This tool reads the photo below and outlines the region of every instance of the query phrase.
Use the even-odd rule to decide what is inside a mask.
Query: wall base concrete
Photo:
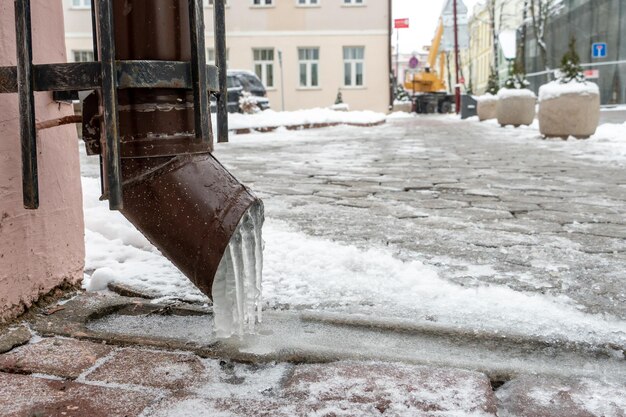
[[[40,131],[37,138],[39,173],[40,205],[39,210],[24,210],[22,202],[21,166],[19,127],[18,98],[16,94],[0,94],[0,322],[10,319],[21,313],[43,295],[60,286],[79,284],[83,276],[84,258],[84,232],[78,146],[75,126],[69,125]],[[66,63],[61,0],[31,0],[34,63]],[[16,65],[16,50],[13,0],[0,0],[0,66]],[[53,103],[51,93],[36,93],[36,122],[53,119],[72,114],[72,105]]]

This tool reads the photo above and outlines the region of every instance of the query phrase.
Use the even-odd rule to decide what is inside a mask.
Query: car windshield
[[[232,76],[228,76],[227,79],[227,88],[234,88],[241,87],[241,85],[239,81],[236,77]]]
[[[239,78],[242,83],[247,90],[263,90],[264,88],[262,84],[258,78],[250,74],[242,73],[240,75],[239,73]]]

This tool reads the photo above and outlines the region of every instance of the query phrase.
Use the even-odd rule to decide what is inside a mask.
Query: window
[[[363,5],[365,2],[365,0],[343,0],[343,4],[346,5]]]
[[[91,0],[72,0],[72,7],[75,8],[91,8]]]
[[[344,86],[351,87],[364,85],[364,47],[343,47],[344,69]]]
[[[299,83],[300,87],[310,88],[319,86],[319,48],[298,48],[299,66]]]
[[[255,6],[269,6],[273,5],[273,0],[252,0],[252,4]]]
[[[204,7],[212,7],[214,4],[214,0],[203,0],[204,4]],[[225,0],[225,5],[228,5],[229,1],[230,0]]]
[[[319,4],[319,0],[297,0],[297,4],[300,6],[314,6]]]
[[[216,65],[216,60],[215,49],[213,48],[207,48],[206,58],[207,64],[212,65]],[[226,56],[227,66],[228,68],[229,58],[229,48],[227,48],[226,52]]]
[[[269,48],[267,49],[253,49],[254,71],[266,88],[274,88],[274,49]]]
[[[93,51],[89,50],[73,50],[72,53],[74,62],[89,62],[94,61],[94,55]]]

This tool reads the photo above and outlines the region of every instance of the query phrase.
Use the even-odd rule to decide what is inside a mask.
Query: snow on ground
[[[372,247],[366,250],[307,235],[288,226],[269,214],[263,233],[265,242],[264,297],[266,308],[312,309],[355,314],[375,315],[378,319],[400,319],[414,322],[435,321],[444,326],[549,337],[561,337],[576,341],[596,341],[626,343],[626,325],[612,318],[585,314],[568,298],[522,293],[501,285],[487,285],[474,288],[463,287],[440,278],[437,270],[417,260],[402,261],[385,247]],[[115,281],[168,298],[204,302],[209,301],[137,231],[120,213],[109,211],[107,203],[99,201],[100,189],[97,173],[97,158],[83,158],[83,184],[86,230],[86,270],[85,289],[102,290],[108,282]],[[281,136],[281,134],[249,135],[255,137]],[[320,137],[327,135],[327,128],[317,131]],[[305,137],[310,140],[313,131],[308,131]]]
[[[248,129],[272,127],[287,126],[295,126],[311,124],[376,124],[385,121],[385,114],[368,111],[337,111],[325,108],[317,108],[305,110],[279,112],[272,110],[268,110],[252,114],[245,114],[233,113],[229,114],[229,129]],[[215,126],[215,117],[213,123]]]
[[[557,138],[543,139],[539,132],[539,128],[537,119],[529,126],[500,128],[496,119],[479,122],[488,129],[487,132],[497,140],[533,140],[539,148],[557,149],[578,158],[583,158],[606,162],[613,162],[622,165],[626,165],[626,123],[622,124],[607,123],[599,125],[595,134],[588,139],[582,140],[571,138],[567,141]],[[479,123],[478,117],[472,117],[462,121]],[[447,117],[458,121],[457,116],[451,116]]]

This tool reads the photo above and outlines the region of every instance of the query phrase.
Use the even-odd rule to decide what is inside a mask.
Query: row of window
[[[320,50],[316,47],[310,48],[298,48],[299,86],[303,88],[312,88],[319,87],[319,68]],[[364,85],[364,47],[343,47],[344,87],[358,87]],[[253,59],[254,71],[267,88],[273,88],[275,84],[274,78],[275,60],[275,48],[254,48],[253,53]],[[94,55],[92,51],[82,50],[74,50],[73,57],[75,62],[93,61]],[[214,48],[207,48],[207,62],[215,62],[215,52]],[[227,49],[227,62],[229,51]]]
[[[257,6],[273,6],[276,0],[247,0],[251,1],[252,5]],[[313,5],[313,6],[321,4],[321,0],[296,0],[297,5]],[[366,0],[341,0],[342,4],[347,5],[364,5]],[[205,5],[213,5],[214,0],[204,0]],[[229,0],[226,0],[226,4],[228,4]]]
[[[75,8],[91,8],[91,0],[72,0],[72,6]],[[255,6],[273,6],[275,1],[276,0],[246,0],[251,2],[251,4]],[[301,5],[310,5],[314,6],[320,4],[321,0],[296,0],[296,4]],[[349,5],[364,5],[366,0],[341,0],[342,4]],[[204,0],[205,6],[213,5],[214,0]],[[226,0],[227,4],[229,0]]]
[[[312,88],[319,87],[320,50],[316,47],[308,47],[306,48],[298,48],[298,56],[299,86],[303,88]],[[349,87],[359,87],[364,85],[364,61],[365,47],[343,47],[344,86]],[[254,71],[259,78],[267,88],[273,88],[275,85],[275,52],[274,48],[253,48],[253,59]],[[215,62],[215,52],[213,48],[207,48],[207,62]],[[227,50],[227,62],[228,60],[228,54],[229,50]]]

